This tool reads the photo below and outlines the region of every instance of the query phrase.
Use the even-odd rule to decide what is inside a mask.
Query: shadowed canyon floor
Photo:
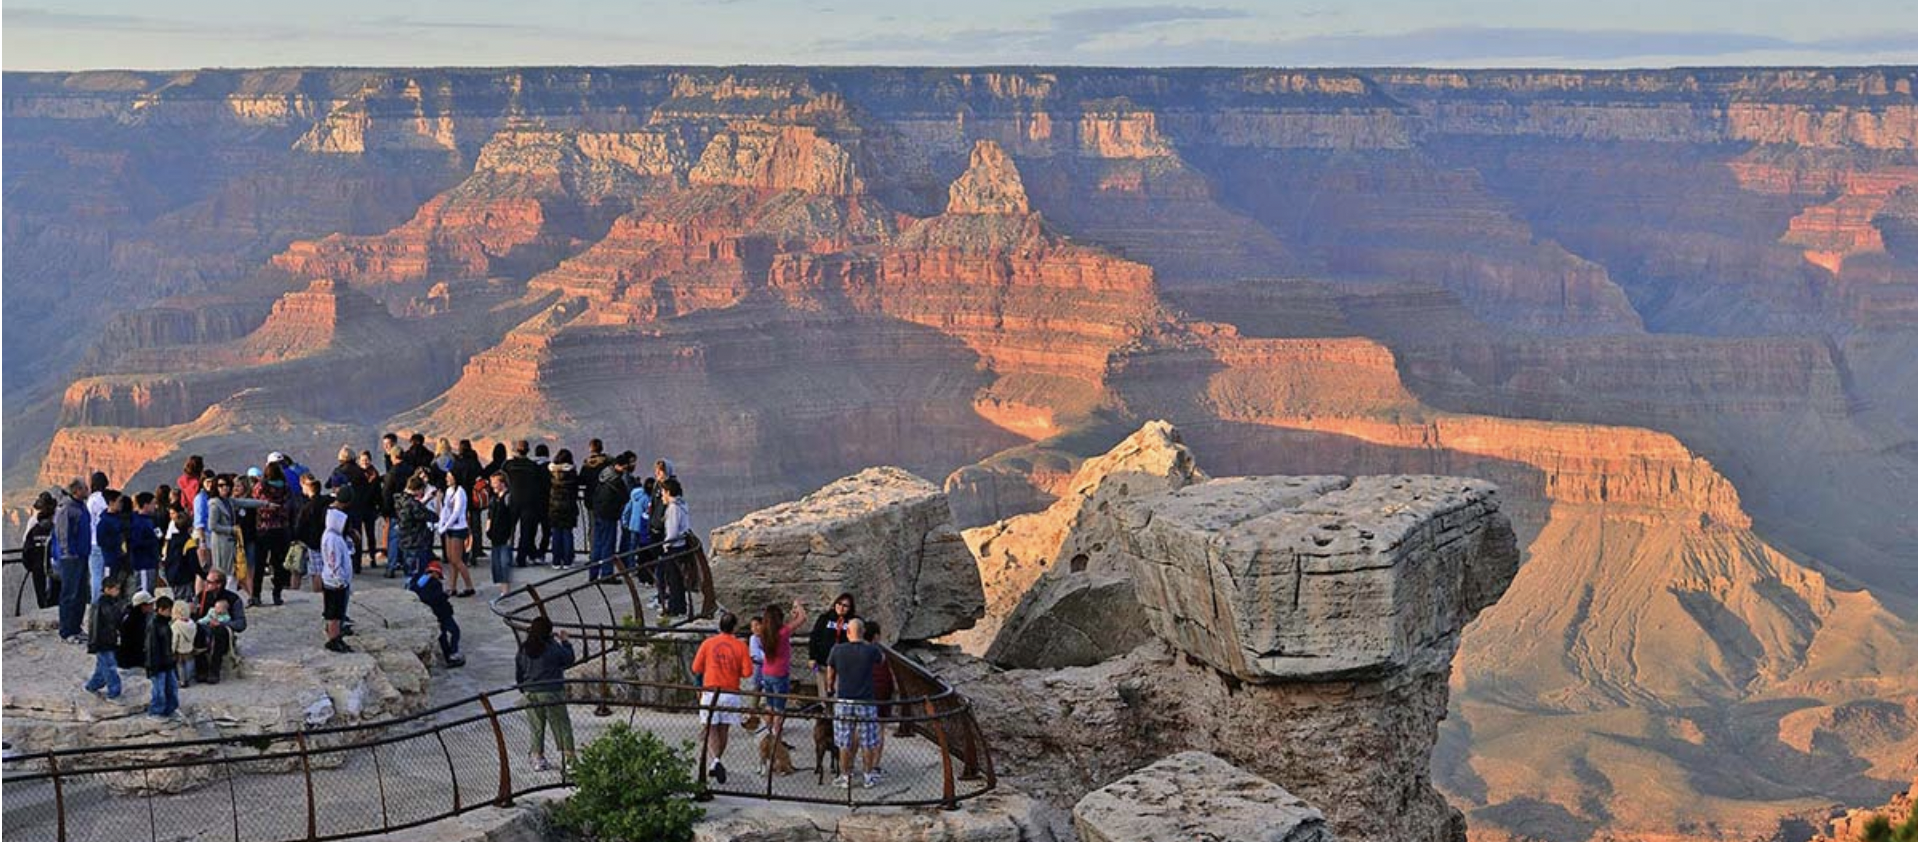
[[[280,448],[313,462],[389,427],[490,440],[527,435],[674,457],[708,526],[880,463],[942,478],[963,528],[1092,498],[1080,466],[1157,418],[1173,422],[1202,475],[1439,473],[1495,480],[1528,559],[1508,593],[1463,634],[1434,776],[1479,839],[1752,838],[1832,801],[1875,805],[1911,781],[1918,753],[1918,303],[1918,107],[1910,68],[1662,71],[673,69],[316,70],[7,74],[6,476],[10,508],[34,485],[98,466],[134,488],[170,481],[189,452],[233,468]],[[988,627],[1008,613],[1036,569],[987,581]],[[1062,544],[1001,540],[1051,566]]]

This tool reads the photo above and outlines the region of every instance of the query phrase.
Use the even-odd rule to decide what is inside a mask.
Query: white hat
[[[285,461],[285,456],[281,452],[275,451],[269,454],[267,458],[267,463],[272,463]]]
[[[131,600],[131,605],[135,607],[150,604],[154,602],[154,597],[149,593],[143,590],[136,593]]]

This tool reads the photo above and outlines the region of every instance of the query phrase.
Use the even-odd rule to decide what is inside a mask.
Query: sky
[[[6,0],[0,4],[0,65],[8,70],[147,69],[278,66],[441,66],[714,64],[891,65],[1355,66],[1360,65],[1638,67],[1777,64],[1918,64],[1918,0],[1616,0],[1567,3],[1554,0],[1195,0],[1171,3],[1076,0],[470,0],[431,3],[403,0]]]

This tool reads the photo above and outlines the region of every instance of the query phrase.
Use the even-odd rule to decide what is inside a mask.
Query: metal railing
[[[734,717],[767,725],[760,738],[736,728],[723,784],[696,761],[694,775],[703,793],[767,800],[860,806],[953,806],[996,787],[991,753],[965,698],[923,666],[886,647],[898,695],[877,704],[886,777],[869,789],[855,775],[836,787],[828,770],[835,761],[835,701],[799,692],[776,697],[744,688],[731,706],[680,679],[697,644],[712,633],[687,619],[673,625],[646,626],[640,585],[665,564],[683,564],[710,585],[700,550],[665,553],[650,545],[616,556],[613,575],[596,579],[586,566],[513,590],[493,608],[519,639],[534,617],[546,616],[580,646],[573,675],[597,665],[598,677],[568,678],[561,695],[537,699],[505,687],[399,718],[347,726],[168,742],[146,742],[8,756],[3,779],[7,840],[33,840],[230,839],[234,842],[313,842],[386,834],[573,784],[566,766],[540,771],[531,763],[533,712],[558,708],[577,745],[584,745],[619,721],[644,729],[703,758],[712,746],[702,716]],[[781,750],[772,750],[776,704],[785,705]],[[672,680],[628,677],[635,669],[674,675]]]

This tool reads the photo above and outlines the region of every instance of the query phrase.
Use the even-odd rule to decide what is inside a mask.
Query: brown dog
[[[777,739],[769,732],[761,737],[759,744],[759,754],[761,763],[769,767],[771,775],[789,775],[795,772],[790,753],[790,747],[781,740]]]
[[[794,711],[799,714],[814,714],[822,717],[813,719],[813,745],[815,756],[816,782],[824,786],[828,762],[835,777],[840,773],[839,752],[833,735],[833,722],[825,706],[816,702]]]

